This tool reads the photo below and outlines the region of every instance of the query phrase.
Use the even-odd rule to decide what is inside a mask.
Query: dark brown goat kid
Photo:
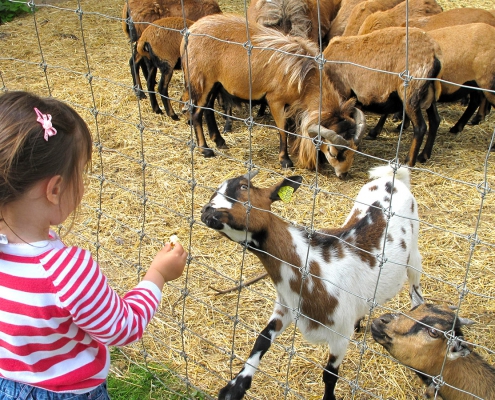
[[[394,357],[400,362],[414,370],[428,387],[426,394],[431,398],[440,395],[443,400],[470,400],[477,398],[488,400],[495,400],[495,368],[490,365],[465,342],[461,328],[464,325],[471,325],[473,321],[458,317],[452,310],[445,306],[429,304],[423,304],[412,309],[407,315],[401,314],[385,314],[373,320],[371,330],[374,339],[379,343]],[[439,387],[437,394],[433,378],[441,375],[444,383]]]

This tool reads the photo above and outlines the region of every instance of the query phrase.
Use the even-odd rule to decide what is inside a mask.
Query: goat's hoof
[[[175,121],[179,121],[181,119],[175,114],[174,114],[170,116],[171,119]]]
[[[146,99],[147,97],[145,93],[141,91],[137,91],[136,93],[136,97],[140,100]]]
[[[246,392],[251,386],[251,377],[240,377],[238,376],[235,380],[228,383],[228,385],[221,389],[219,393],[218,400],[241,400],[244,396]]]
[[[210,158],[215,156],[215,154],[213,150],[209,148],[205,149],[202,149],[201,151],[202,155],[206,158]]]
[[[159,108],[155,109],[152,110],[157,114],[163,114],[163,111]]]
[[[369,134],[363,139],[368,140],[375,140],[377,139],[377,135]]]

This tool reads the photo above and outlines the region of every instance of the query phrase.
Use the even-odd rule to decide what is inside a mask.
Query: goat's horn
[[[354,141],[356,145],[358,145],[362,139],[366,131],[366,121],[364,113],[359,109],[355,107],[352,116],[354,118],[356,125],[356,129],[354,137]]]
[[[329,142],[335,145],[347,146],[349,145],[348,141],[334,131],[323,126],[314,124],[308,128],[308,132],[312,138],[313,137],[317,136],[319,132],[323,138],[327,139]]]
[[[476,323],[476,322],[470,319],[466,318],[458,317],[459,323],[462,325],[471,325]]]
[[[243,175],[247,180],[250,180],[256,176],[259,172],[260,171],[256,169],[252,169],[251,171]]]

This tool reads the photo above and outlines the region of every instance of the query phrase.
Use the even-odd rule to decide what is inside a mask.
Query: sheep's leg
[[[195,133],[197,146],[201,149],[200,150],[204,157],[214,157],[215,155],[214,151],[210,148],[208,146],[204,136],[203,125],[202,127],[203,111],[204,111],[202,107],[195,107],[193,112],[191,118]]]
[[[172,77],[173,73],[173,69],[168,66],[161,70],[161,76],[160,81],[158,85],[158,91],[161,97],[164,108],[167,115],[174,120],[178,121],[179,117],[175,113],[170,101],[168,90],[169,83]]]
[[[156,95],[154,91],[154,87],[156,83],[156,80],[157,68],[153,66],[149,72],[148,70],[147,88],[151,105],[152,108],[155,113],[159,114],[163,114],[157,102]]]
[[[440,118],[437,109],[435,101],[426,111],[428,116],[428,123],[429,127],[427,140],[422,152],[418,157],[418,159],[422,164],[432,157],[431,156],[432,150],[440,122]]]
[[[477,113],[470,122],[467,123],[470,125],[477,125],[484,121],[486,117],[490,111],[491,105],[487,100],[485,96],[483,94]]]
[[[416,163],[417,157],[422,144],[427,127],[424,119],[419,108],[413,112],[411,117],[411,121],[413,125],[413,139],[411,143],[410,149],[405,161],[407,165],[413,167]]]
[[[406,114],[404,120],[404,121],[396,127],[396,131],[400,132],[402,130],[400,129],[405,130],[409,127],[410,123],[410,120],[408,116]],[[401,115],[403,114],[401,113],[400,113]]]
[[[273,117],[278,128],[280,144],[279,145],[279,161],[282,168],[293,168],[293,163],[289,157],[288,152],[288,141],[287,134],[285,130],[286,126],[285,109],[285,104],[277,102],[278,103],[272,103],[267,99]]]
[[[205,118],[210,138],[214,141],[218,149],[228,149],[224,139],[220,134],[213,109],[214,109],[214,102],[218,94],[218,90],[214,87],[209,93],[207,102],[206,107],[204,111]]]
[[[225,118],[225,122],[223,131],[224,133],[233,131],[232,130],[232,103],[228,98],[226,94],[225,95],[223,91],[219,92],[217,98],[219,106],[223,109],[225,114],[226,114]]]
[[[480,104],[482,99],[483,95],[480,91],[476,90],[472,90],[469,95],[469,102],[467,107],[463,114],[459,119],[454,126],[450,128],[449,132],[454,133],[459,133],[463,130],[465,126]]]
[[[146,66],[142,59],[136,63],[134,53],[129,59],[129,63],[134,89],[138,98],[141,99],[145,99],[146,95],[142,89],[142,86],[139,71],[140,67],[147,80],[148,72]]]
[[[288,310],[279,305],[278,299],[273,313],[267,325],[259,335],[254,345],[249,357],[244,366],[237,376],[228,383],[225,387],[220,390],[218,400],[237,400],[242,399],[246,392],[251,386],[252,379],[260,363],[261,359],[270,347],[272,342],[285,330],[292,320]]]
[[[378,135],[382,132],[383,128],[384,125],[388,116],[388,114],[383,114],[380,118],[376,125],[370,130],[365,138],[365,139],[370,140],[375,140]]]
[[[260,105],[260,107],[257,114],[257,117],[262,117],[264,116],[266,112],[267,104],[264,102],[263,101]]]

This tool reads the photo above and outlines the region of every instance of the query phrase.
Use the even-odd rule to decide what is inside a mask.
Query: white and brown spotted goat
[[[430,304],[423,304],[410,311],[408,315],[400,314],[385,314],[373,320],[371,327],[373,338],[385,348],[388,352],[402,363],[414,369],[419,376],[428,386],[426,396],[432,398],[439,394],[443,400],[469,400],[474,399],[495,400],[495,368],[490,365],[465,342],[461,329],[462,325],[471,325],[473,321],[463,318],[457,317],[449,307]],[[437,392],[435,385],[442,383]],[[441,373],[442,380],[438,379]]]
[[[338,377],[338,369],[343,359],[356,322],[365,316],[370,308],[370,299],[382,304],[399,293],[407,277],[412,305],[422,304],[420,277],[422,270],[418,242],[419,224],[416,201],[409,189],[409,170],[401,167],[393,180],[391,167],[386,166],[373,169],[369,175],[377,179],[365,185],[361,190],[350,213],[342,227],[317,231],[310,236],[304,227],[292,225],[270,212],[272,202],[285,198],[285,193],[298,189],[302,181],[302,176],[291,176],[268,188],[258,188],[252,185],[253,172],[223,182],[203,208],[201,219],[209,227],[238,243],[247,243],[248,249],[260,259],[275,286],[277,293],[274,310],[267,325],[260,334],[242,371],[221,390],[218,398],[232,400],[241,399],[250,387],[253,376],[263,356],[277,336],[281,334],[294,319],[298,318],[297,326],[309,342],[329,344],[330,356],[323,373],[326,400],[335,399],[334,390]],[[248,215],[246,204],[250,204]]]

